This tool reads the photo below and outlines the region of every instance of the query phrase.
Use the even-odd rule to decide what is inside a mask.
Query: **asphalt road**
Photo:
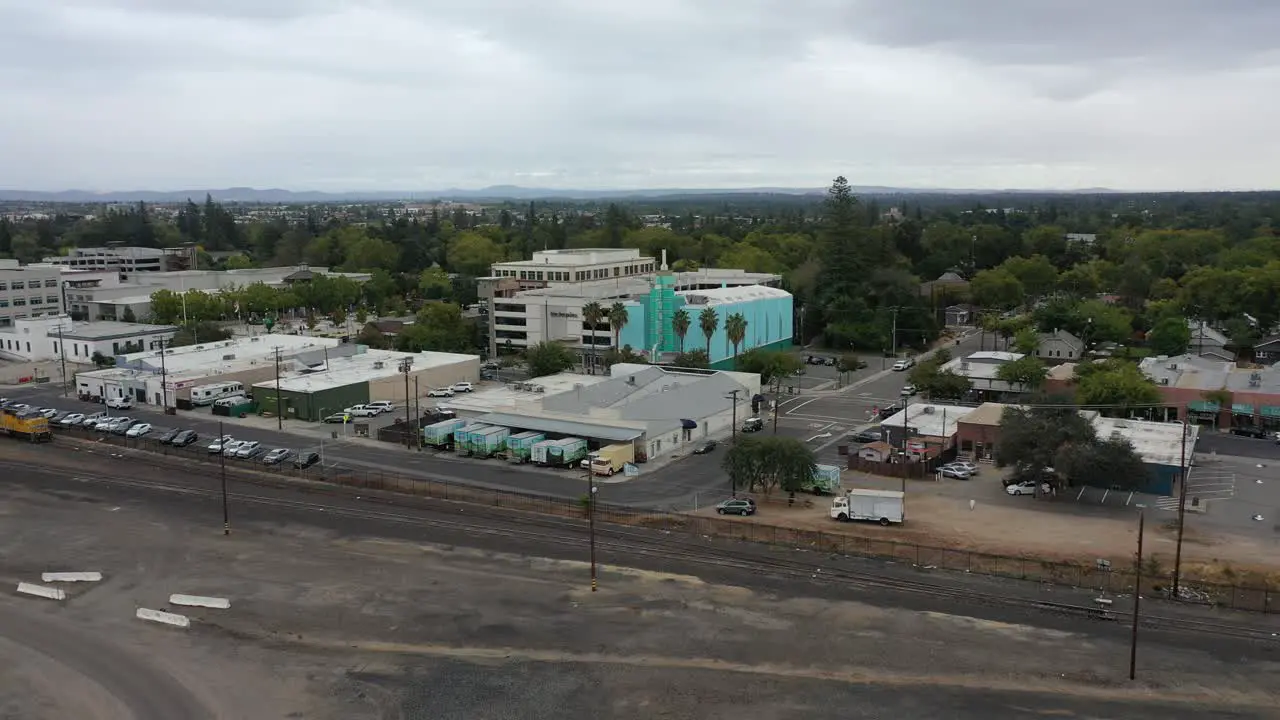
[[[642,528],[601,525],[596,529],[603,544],[598,553],[600,563],[702,577],[706,582],[755,588],[785,597],[846,598],[855,591],[860,602],[882,607],[960,615],[991,621],[1025,624],[1117,640],[1129,637],[1127,623],[1091,620],[1023,607],[997,606],[978,598],[942,596],[935,591],[913,592],[871,583],[828,581],[820,573],[842,570],[965,590],[1069,603],[1090,604],[1096,591],[956,573],[923,573],[904,564],[837,556]],[[288,524],[325,530],[316,538],[380,537],[580,561],[585,555],[586,526],[582,521],[556,521],[547,526],[531,522],[536,516],[433,500],[398,497],[393,505],[373,491],[322,491],[260,486],[232,479],[228,484],[232,534],[242,527],[268,529]],[[195,470],[176,480],[172,469],[139,466],[136,461],[89,454],[59,459],[57,468],[32,470],[34,457],[57,450],[44,446],[4,454],[0,469],[13,487],[24,486],[72,498],[95,497],[105,506],[142,504],[170,519],[208,525],[214,533],[222,526],[217,474]],[[1144,630],[1144,642],[1213,653],[1217,656],[1259,660],[1272,657],[1274,644],[1205,633],[1188,633],[1154,626]],[[1143,605],[1145,612],[1244,623],[1274,632],[1280,629],[1280,618],[1152,601]],[[813,562],[815,578],[808,583],[751,563],[757,561]],[[729,552],[749,565],[733,566],[702,562],[681,554],[690,542],[711,551]],[[639,539],[672,547],[671,553],[654,553],[639,545]],[[1116,597],[1115,612],[1123,618],[1128,599]],[[165,703],[181,702],[179,694],[169,689]],[[166,717],[200,717],[199,713],[180,712]],[[503,528],[534,534],[511,537]],[[119,667],[131,668],[126,657]]]
[[[67,628],[52,615],[38,612],[13,600],[0,601],[0,641],[20,646],[24,652],[43,656],[88,682],[96,684],[118,701],[127,714],[115,714],[108,708],[82,708],[94,713],[93,717],[116,718],[123,720],[163,720],[213,718],[212,714],[182,685],[161,669],[114,645],[100,641],[80,628]],[[73,684],[59,688],[63,700],[76,705],[77,688]]]

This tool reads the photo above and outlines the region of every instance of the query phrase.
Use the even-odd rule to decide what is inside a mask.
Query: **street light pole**
[[[1137,559],[1135,573],[1135,581],[1131,639],[1129,679],[1134,680],[1136,676],[1136,660],[1139,624],[1139,613],[1141,594],[1143,555],[1143,546],[1145,511],[1140,511],[1138,533]]]
[[[410,412],[411,408],[409,394],[409,374],[411,370],[413,361],[411,357],[406,357],[401,362],[399,368],[404,377],[405,399],[406,448],[411,449],[410,441],[411,435],[407,432],[410,421]]]
[[[63,392],[64,397],[67,397],[68,393],[66,370],[66,363],[65,348],[62,331],[62,318],[59,317],[57,328],[58,334],[58,346],[60,354],[61,364],[61,369]]]
[[[221,446],[226,443],[224,441],[218,446],[220,447],[221,485],[222,504],[224,527],[224,535],[229,535],[230,531],[229,520],[229,513],[226,472],[225,457],[225,452],[221,451],[226,449]],[[219,438],[226,438],[223,429],[223,423],[220,419],[219,424]]]
[[[421,425],[420,402],[419,377],[415,375],[414,380],[414,442],[415,448],[421,451]]]
[[[1182,422],[1181,453],[1181,458],[1179,482],[1178,527],[1175,554],[1175,562],[1172,579],[1172,599],[1176,601],[1180,596],[1180,564],[1184,533],[1187,487],[1187,460],[1186,456],[1187,434],[1187,422],[1184,418]]]
[[[282,419],[282,402],[280,382],[280,372],[281,346],[276,346],[274,349],[275,371],[275,378],[276,412],[279,430],[283,430]]]
[[[736,412],[738,395],[740,391],[737,389],[733,389],[728,396],[732,402],[731,437],[731,447],[736,445],[737,429]],[[731,496],[736,498],[736,479],[731,476]]]
[[[589,531],[590,572],[591,580],[591,591],[596,593],[598,582],[595,540],[594,520],[596,497],[596,489],[593,479],[593,473],[589,465],[586,470],[586,477],[588,488],[588,509]]]

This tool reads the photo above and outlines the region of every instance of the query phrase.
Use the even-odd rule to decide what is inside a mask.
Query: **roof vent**
[[[382,369],[385,367],[385,363],[382,361],[376,361],[372,364],[374,369]]]
[[[922,409],[924,414],[934,414],[936,411],[933,406],[926,406]]]

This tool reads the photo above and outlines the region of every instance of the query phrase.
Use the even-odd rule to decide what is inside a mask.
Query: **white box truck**
[[[899,491],[861,489],[852,489],[834,499],[830,511],[830,517],[842,521],[874,521],[883,526],[904,522],[904,493]]]

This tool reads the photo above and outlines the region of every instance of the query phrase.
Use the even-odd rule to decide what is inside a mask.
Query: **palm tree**
[[[702,310],[699,316],[699,324],[701,332],[705,336],[707,345],[706,347],[709,363],[712,356],[710,344],[713,336],[719,327],[719,318],[713,307],[707,307]]]
[[[734,313],[727,318],[725,324],[726,335],[733,347],[733,355],[735,362],[735,367],[739,347],[745,338],[745,334],[749,323],[741,313]]]
[[[595,365],[594,360],[596,351],[594,332],[605,316],[605,312],[598,302],[593,301],[584,305],[581,312],[584,321],[588,327],[589,332],[588,336],[589,342],[589,355],[592,359],[590,366],[589,372],[594,372]]]
[[[607,315],[609,324],[613,332],[614,339],[613,346],[615,350],[620,350],[620,333],[627,324],[629,320],[629,315],[625,306],[620,302],[614,302],[610,308]]]
[[[682,355],[684,351],[685,338],[691,326],[691,318],[689,314],[685,309],[681,308],[674,313],[672,320],[672,328],[678,339],[679,345],[679,351]]]

